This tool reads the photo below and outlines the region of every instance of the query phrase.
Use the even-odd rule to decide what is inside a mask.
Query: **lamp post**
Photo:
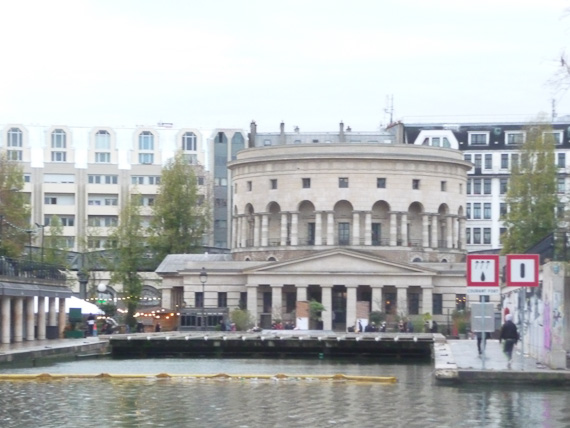
[[[89,276],[88,274],[80,270],[77,274],[78,281],[80,286],[80,298],[84,300],[86,299],[87,295],[87,284]]]
[[[32,259],[32,236],[33,230],[29,229],[25,231],[28,233],[29,237],[29,259],[30,267],[31,269]]]
[[[206,329],[205,310],[205,283],[206,285],[208,275],[205,268],[203,266],[202,268],[199,275],[200,282],[202,283],[202,328],[205,332]]]
[[[38,224],[40,223],[35,223],[36,227],[41,228],[41,263],[43,266],[44,260],[44,230],[46,226],[45,224],[43,225]]]

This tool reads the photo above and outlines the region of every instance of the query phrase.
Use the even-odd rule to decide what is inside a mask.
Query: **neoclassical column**
[[[66,317],[65,298],[58,298],[59,302],[58,323],[58,336],[63,339],[66,322]]]
[[[431,246],[434,250],[438,248],[438,238],[439,234],[438,221],[438,215],[433,215],[431,218],[432,223],[431,240]]]
[[[261,245],[262,247],[266,247],[268,246],[269,224],[269,214],[267,213],[263,213],[261,219]]]
[[[56,298],[54,297],[49,297],[48,310],[48,326],[52,327],[57,325],[56,324]]]
[[[259,247],[260,245],[260,223],[261,217],[260,219],[260,214],[254,214],[254,231],[253,237],[254,237],[253,241],[253,246],[255,247]]]
[[[453,242],[453,231],[452,216],[448,215],[446,218],[446,235],[447,247],[448,249],[452,248]]]
[[[422,313],[424,314],[426,313],[433,314],[433,290],[434,289],[425,287],[427,288],[422,287]]]
[[[287,244],[287,230],[288,218],[288,214],[287,212],[283,212],[281,213],[280,238],[281,242],[280,246],[286,246]]]
[[[408,232],[407,213],[402,213],[401,216],[401,232],[402,246],[408,246],[409,242]]]
[[[459,241],[458,245],[461,250],[465,249],[466,235],[466,221],[465,217],[460,217],[459,222]]]
[[[390,238],[389,245],[392,246],[396,246],[397,244],[397,213],[395,212],[390,212]]]
[[[293,246],[297,246],[298,244],[298,213],[296,212],[292,212],[291,215],[291,245]]]
[[[372,311],[378,311],[383,312],[383,291],[382,286],[372,286]]]
[[[1,344],[9,344],[11,340],[10,334],[11,330],[11,297],[7,296],[0,297],[1,301]]]
[[[240,227],[241,247],[246,247],[247,245],[247,219],[245,215],[241,216],[240,215],[239,221],[240,219]]]
[[[370,211],[366,211],[368,212],[365,212],[365,222],[364,241],[364,245],[368,246],[372,245],[372,214]]]
[[[231,244],[231,248],[237,248],[238,237],[237,218],[234,216],[232,216],[232,227]]]
[[[296,284],[296,301],[307,301],[307,295],[308,285],[306,284]]]
[[[453,219],[453,248],[459,248],[459,220],[458,216],[454,216]]]
[[[326,310],[322,312],[323,330],[333,330],[332,323],[332,312],[333,314],[332,307],[332,284],[328,284],[324,285],[321,285],[322,304]]]
[[[314,245],[317,246],[321,246],[322,244],[322,214],[320,211],[316,211],[315,214],[315,241]]]
[[[46,320],[45,301],[46,297],[41,295],[38,299],[38,309],[37,316],[38,320],[37,337],[38,340],[44,340],[46,337]]]
[[[397,286],[397,313],[405,317],[408,315],[408,310],[407,293],[408,287],[406,286]]]
[[[254,321],[257,326],[259,321],[258,316],[258,290],[257,285],[253,284],[246,284],[247,294],[247,309],[255,321]]]
[[[352,326],[356,324],[356,313],[357,291],[357,285],[346,285],[347,292],[346,323],[347,328]]]
[[[25,340],[30,341],[35,340],[35,332],[34,309],[34,297],[26,297],[25,301],[26,313],[26,329]]]
[[[23,297],[14,297],[13,300],[14,300],[13,305],[14,314],[13,318],[14,322],[14,337],[13,335],[14,342],[23,342]]]
[[[326,213],[327,215],[327,243],[326,241],[327,246],[331,246],[334,245],[334,212],[330,211]]]
[[[283,300],[282,295],[283,287],[282,283],[277,285],[271,285],[272,299],[272,318],[274,313],[279,313],[279,319],[282,319],[283,313],[284,313],[283,308]]]
[[[429,227],[429,214],[424,213],[422,216],[422,247],[427,248],[431,247],[430,246]]]
[[[355,246],[360,245],[360,213],[355,211],[353,212],[352,239],[352,245]]]

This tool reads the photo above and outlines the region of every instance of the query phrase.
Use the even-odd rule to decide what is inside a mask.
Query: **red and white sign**
[[[472,287],[499,287],[499,255],[467,255],[467,286]]]
[[[539,285],[539,255],[535,254],[524,254],[520,255],[512,254],[506,256],[507,260],[507,271],[506,286],[529,286],[534,287]]]

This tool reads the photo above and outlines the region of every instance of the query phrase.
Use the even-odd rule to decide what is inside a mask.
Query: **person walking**
[[[512,321],[512,314],[508,313],[505,317],[505,322],[502,326],[499,339],[501,344],[504,339],[503,352],[507,355],[508,361],[507,368],[510,370],[512,362],[512,354],[514,346],[519,340],[519,335],[518,330],[516,326]]]

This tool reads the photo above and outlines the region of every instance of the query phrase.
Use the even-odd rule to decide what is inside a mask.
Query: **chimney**
[[[255,142],[257,134],[257,127],[255,121],[252,120],[251,124],[250,125],[250,132],[248,136],[248,147],[251,148],[255,147]]]
[[[345,124],[341,121],[339,125],[339,142],[345,142],[344,125]]]
[[[279,142],[281,145],[285,145],[286,144],[285,129],[285,125],[283,121],[280,124],[280,131]]]

